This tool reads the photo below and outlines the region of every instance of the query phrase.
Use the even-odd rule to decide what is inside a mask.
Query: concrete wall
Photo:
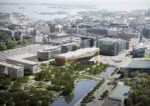
[[[56,50],[42,51],[40,53],[40,50],[37,54],[38,59],[42,61],[44,61],[49,60],[54,58],[55,56],[56,55],[61,53],[61,49],[56,49]]]
[[[0,73],[3,73],[8,74],[8,71],[6,67],[2,65],[0,65]]]
[[[4,73],[9,75],[11,78],[22,77],[24,76],[24,68],[22,67],[18,68],[5,66],[6,65],[0,65],[0,73]],[[8,63],[7,62],[7,64],[8,64]]]
[[[24,66],[24,69],[30,70],[32,74],[33,73],[36,73],[40,71],[39,66],[38,64],[33,65],[28,63],[24,63],[16,60],[7,59],[6,61],[7,63],[16,65],[20,64]],[[35,67],[36,67],[36,68],[35,69]]]
[[[17,69],[12,68],[8,67],[8,75],[13,78],[19,77],[23,77],[24,75],[24,69],[23,68]]]

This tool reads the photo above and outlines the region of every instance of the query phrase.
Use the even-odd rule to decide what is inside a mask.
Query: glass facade
[[[113,56],[117,55],[122,52],[122,51],[126,49],[126,45],[125,41],[121,40],[117,40],[105,39],[99,39],[98,42],[97,46],[100,48],[100,54],[104,55],[108,55]]]

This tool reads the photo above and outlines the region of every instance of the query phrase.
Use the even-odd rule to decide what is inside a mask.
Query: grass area
[[[94,67],[89,67],[89,70],[86,70],[86,72],[92,75],[97,75],[101,74],[101,73],[106,71],[106,70],[109,66],[109,64],[105,64],[102,63],[94,65]]]
[[[145,58],[150,58],[150,53],[148,54],[146,54]]]
[[[93,80],[93,78],[91,77],[86,76],[82,75],[80,75],[79,74],[78,79],[86,79]]]
[[[130,56],[130,53],[128,53],[127,52],[126,57]]]
[[[150,59],[145,59],[147,60],[143,60],[146,61],[150,61]]]

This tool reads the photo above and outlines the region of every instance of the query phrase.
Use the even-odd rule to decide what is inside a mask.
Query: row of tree
[[[93,100],[94,99],[95,99],[94,95],[93,95],[96,90],[100,87],[102,86],[102,85],[105,81],[105,79],[102,79],[93,89],[93,90],[88,93],[83,99],[81,103],[85,104]]]

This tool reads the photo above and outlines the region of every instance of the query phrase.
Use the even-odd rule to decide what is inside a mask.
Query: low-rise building
[[[61,47],[59,46],[52,46],[54,47],[50,47],[43,50],[39,50],[37,53],[37,56],[38,60],[43,61],[49,60],[54,58],[55,56],[56,55],[61,53]]]
[[[108,33],[108,29],[104,27],[101,28],[97,27],[96,28],[92,28],[87,31],[90,33],[92,33],[98,35],[107,35]]]
[[[126,73],[130,76],[132,72],[137,71],[141,72],[142,73],[146,72],[144,73],[150,73],[149,69],[150,71],[150,61],[142,60],[132,60],[130,61],[129,61],[125,63],[120,67],[120,71],[119,72],[124,74],[125,73]]]
[[[75,36],[81,39],[81,48],[91,47],[95,46],[96,48],[97,38],[99,37],[95,36],[90,36],[80,35]]]
[[[12,78],[20,77],[24,76],[24,68],[23,67],[18,65],[19,66],[15,65],[9,64],[5,62],[0,62],[0,73],[4,73],[7,74]]]
[[[140,33],[131,33],[125,32],[121,33],[122,32],[118,33],[117,37],[116,35],[115,38],[119,38],[125,40],[126,40],[126,47],[127,51],[129,49],[131,49],[140,42]]]
[[[38,73],[40,71],[40,67],[38,63],[36,62],[25,59],[26,58],[32,57],[32,55],[27,55],[25,54],[23,55],[19,56],[21,55],[18,56],[10,57],[6,59],[6,62],[10,64],[16,65],[21,64],[24,68],[25,69],[30,70],[32,74],[33,73]]]
[[[143,44],[139,44],[133,47],[132,56],[135,57],[144,57],[148,51],[146,46],[143,45]]]
[[[74,51],[80,48],[80,45],[76,43],[67,43],[69,44],[65,44],[61,46],[61,53],[66,53],[70,51]]]
[[[127,97],[128,98],[129,91],[131,90],[131,87],[126,85],[118,85],[111,93],[108,97],[108,98],[104,103],[102,106],[124,106],[124,101]]]

